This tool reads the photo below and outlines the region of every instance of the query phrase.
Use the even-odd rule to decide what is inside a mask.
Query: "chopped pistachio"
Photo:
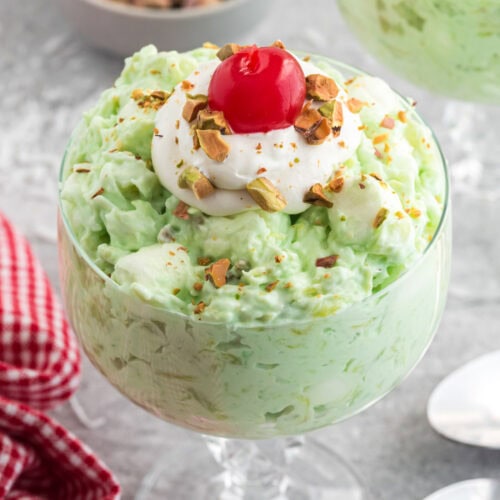
[[[329,137],[332,130],[326,118],[323,118],[320,122],[317,127],[312,130],[310,134],[306,139],[309,144],[314,145],[318,145],[322,143]]]
[[[274,47],[282,49],[286,49],[285,45],[282,41],[278,39],[273,42],[271,46]]]
[[[372,139],[373,144],[379,144],[387,141],[389,138],[388,134],[384,133],[376,136]]]
[[[144,96],[144,93],[142,89],[134,89],[131,94],[131,98],[134,100],[138,101],[140,99]]]
[[[212,194],[215,190],[215,188],[208,178],[197,168],[190,166],[185,169],[180,175],[178,179],[178,187],[191,189],[197,199],[202,199]]]
[[[330,208],[334,205],[328,198],[325,194],[323,187],[319,182],[311,186],[304,196],[303,198],[303,202],[318,206]]]
[[[202,130],[216,130],[220,131],[224,135],[231,135],[231,130],[229,125],[221,111],[213,111],[206,109],[202,109],[198,114],[196,123],[195,128]]]
[[[222,139],[221,132],[218,130],[196,130],[195,133],[196,138],[200,146],[210,159],[219,162],[223,162],[227,157],[231,148],[228,143]]]
[[[338,255],[332,255],[324,257],[318,258],[317,258],[315,263],[316,267],[330,268],[334,267],[338,259]]]
[[[226,275],[228,270],[230,266],[230,260],[226,257],[215,262],[205,269],[205,279],[210,280],[215,287],[219,288],[226,284]]]
[[[205,266],[209,265],[212,261],[213,260],[209,257],[205,256],[200,256],[202,257],[198,257],[197,261],[199,266]]]
[[[102,195],[105,191],[103,187],[100,187],[91,197],[91,199],[93,199],[97,197]]]
[[[329,101],[337,97],[339,90],[334,80],[331,78],[318,74],[313,74],[306,77],[306,86],[307,96],[312,99],[319,101]]]
[[[279,280],[274,281],[266,285],[265,289],[267,292],[271,292],[272,291],[276,288],[279,283]]]
[[[131,97],[136,101],[138,106],[143,109],[152,109],[157,110],[161,108],[167,101],[170,96],[168,92],[161,90],[155,90],[149,93],[150,94],[146,94],[140,89],[135,89],[132,93]]]
[[[199,112],[207,107],[208,103],[208,97],[201,94],[192,96],[188,94],[182,113],[183,118],[188,122],[192,122],[198,116]]]
[[[355,98],[351,98],[349,99],[348,99],[346,104],[347,104],[348,109],[353,113],[359,113],[363,107],[367,105],[368,104]]]
[[[240,45],[233,43],[229,43],[227,44],[226,44],[217,51],[216,56],[222,61],[223,61],[228,58],[240,51],[242,47]]]
[[[406,211],[412,218],[416,218],[420,217],[421,213],[422,212],[418,209],[414,207],[410,207],[412,208],[406,209]]]
[[[195,308],[194,311],[195,314],[200,314],[205,310],[206,306],[206,304],[202,301],[198,303]]]
[[[322,116],[324,116],[328,121],[333,132],[334,137],[338,137],[340,133],[343,122],[343,110],[342,105],[338,100],[334,100],[326,103],[321,106],[318,110]]]
[[[391,117],[387,115],[385,115],[380,124],[381,127],[389,129],[393,129],[395,126],[395,120]]]
[[[166,92],[162,90],[156,90],[150,93],[151,98],[159,100],[166,100],[169,96],[170,95]]]
[[[380,227],[380,225],[384,222],[389,212],[388,208],[382,207],[377,213],[373,222],[373,227],[376,228]]]
[[[246,187],[247,191],[256,203],[264,210],[270,212],[274,212],[282,210],[287,204],[286,200],[279,190],[265,177],[259,177],[248,183]]]
[[[189,210],[189,205],[182,201],[179,201],[174,211],[173,210],[173,215],[178,218],[185,220],[189,220],[188,208]]]
[[[187,80],[183,80],[181,83],[181,87],[183,91],[187,92],[193,89],[194,88],[194,84],[191,82]]]
[[[306,140],[310,144],[316,145],[322,143],[330,135],[330,127],[326,118],[321,115],[319,111],[310,107],[310,103],[307,103],[302,110],[300,114],[295,121],[294,126],[296,131],[302,135]]]
[[[344,185],[344,178],[343,176],[339,176],[334,178],[328,183],[328,189],[333,192],[337,193],[341,192]]]

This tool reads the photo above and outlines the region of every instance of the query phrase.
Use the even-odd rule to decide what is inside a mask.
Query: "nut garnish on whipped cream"
[[[182,83],[176,86],[168,100],[157,114],[155,125],[158,132],[153,138],[152,157],[155,171],[163,185],[179,199],[209,215],[230,215],[258,208],[268,211],[281,211],[291,214],[303,212],[312,204],[330,207],[330,202],[323,189],[328,183],[334,171],[355,152],[361,140],[360,119],[350,108],[349,96],[340,84],[313,64],[296,58],[278,42],[271,47],[241,46],[229,43],[218,51],[219,59],[202,64],[185,80],[190,82],[189,89]],[[207,189],[194,189],[195,183],[185,181],[194,175]]]

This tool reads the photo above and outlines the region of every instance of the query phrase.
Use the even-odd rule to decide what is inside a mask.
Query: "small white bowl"
[[[266,14],[273,0],[228,0],[215,5],[174,9],[155,9],[125,5],[108,0],[57,0],[64,15],[92,45],[122,56],[130,55],[145,45],[153,43],[161,50],[176,50],[183,51],[195,48],[208,41],[220,45],[229,42],[238,42],[240,36],[258,23]]]

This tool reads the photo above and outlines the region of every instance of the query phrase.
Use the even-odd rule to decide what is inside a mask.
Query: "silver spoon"
[[[481,478],[455,483],[437,491],[424,499],[425,500],[500,500],[500,482],[492,479]]]
[[[471,445],[494,449],[500,449],[500,350],[481,356],[466,364],[449,375],[435,388],[429,400],[427,408],[427,416],[432,427],[439,433],[449,439]]]

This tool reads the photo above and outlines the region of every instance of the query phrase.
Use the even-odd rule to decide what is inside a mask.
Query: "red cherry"
[[[243,49],[220,63],[213,75],[208,90],[208,105],[212,110],[221,111],[235,133],[243,133],[266,132],[291,126],[303,107],[306,94],[305,76],[298,61],[285,50],[274,47],[260,47],[252,46]]]

